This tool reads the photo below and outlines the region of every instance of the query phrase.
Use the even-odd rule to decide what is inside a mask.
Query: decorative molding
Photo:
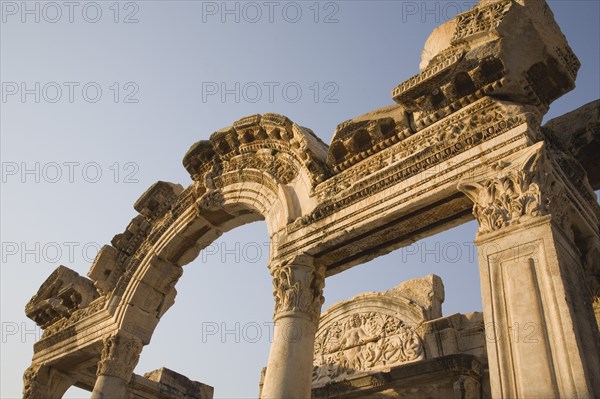
[[[93,301],[100,296],[91,280],[81,276],[76,272],[64,266],[59,266],[46,280],[41,286],[38,291],[27,304],[25,308],[26,315],[42,328],[47,328],[62,319],[71,317],[77,310],[86,308]]]
[[[233,126],[222,129],[214,133],[208,141],[201,141],[193,145],[183,159],[183,164],[195,181],[200,180],[208,170],[214,169],[217,174],[250,169],[260,170],[272,175],[282,184],[290,184],[297,177],[301,167],[305,169],[311,182],[315,185],[325,180],[330,174],[325,161],[327,146],[315,136],[311,130],[297,125],[282,115],[269,113],[262,115],[252,115],[234,122]]]
[[[459,15],[456,18],[456,29],[451,43],[455,43],[463,40],[470,36],[482,33],[487,33],[499,26],[506,14],[513,4],[512,0],[504,0],[506,1],[495,2],[485,6],[478,6],[469,11]]]
[[[385,152],[380,153],[348,170],[343,174],[335,176],[323,185],[319,186],[317,194],[322,199],[313,212],[298,219],[288,227],[288,232],[291,233],[331,215],[341,209],[352,205],[368,196],[376,194],[407,179],[433,168],[449,159],[526,122],[526,116],[486,98],[462,112],[429,129],[420,132]],[[435,176],[437,172],[432,172],[431,177]],[[349,188],[342,192],[343,187]]]

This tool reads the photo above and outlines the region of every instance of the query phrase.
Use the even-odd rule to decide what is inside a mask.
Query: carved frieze
[[[304,167],[310,180],[315,185],[328,177],[329,172],[325,163],[326,145],[315,136],[313,132],[292,122],[285,116],[269,113],[262,115],[252,115],[234,122],[233,126],[219,130],[212,135],[209,141],[201,141],[193,145],[183,159],[184,165],[194,180],[201,180],[206,172],[212,168],[219,175],[228,171],[254,169],[271,174],[283,184],[290,184],[299,173],[299,166]]]
[[[323,302],[325,268],[305,256],[278,261],[297,254],[300,246],[333,269],[351,264],[353,255],[379,256],[392,242],[425,235],[436,222],[451,224],[468,215],[468,199],[453,190],[457,174],[481,159],[485,164],[469,167],[478,173],[492,164],[493,171],[482,180],[463,182],[461,189],[474,203],[473,212],[480,224],[480,234],[490,233],[547,214],[575,241],[569,213],[574,206],[569,193],[546,168],[546,157],[537,145],[518,158],[497,162],[537,140],[536,125],[551,101],[572,88],[580,63],[566,42],[559,38],[547,14],[548,29],[534,21],[534,2],[486,1],[452,21],[454,28],[441,39],[449,45],[435,49],[422,72],[393,89],[393,99],[398,103],[340,124],[329,148],[309,130],[278,114],[250,115],[190,147],[182,162],[195,182],[186,189],[171,183],[159,182],[149,188],[134,205],[139,215],[99,253],[90,273],[96,288],[86,279],[72,283],[50,281],[41,287],[52,288],[30,302],[27,314],[46,330],[34,347],[37,352],[89,334],[77,324],[97,312],[125,314],[123,298],[134,291],[130,281],[159,241],[161,245],[172,237],[183,242],[174,252],[187,250],[186,245],[197,245],[205,229],[191,239],[175,228],[184,215],[205,216],[206,229],[225,225],[213,221],[227,220],[227,228],[241,221],[235,211],[223,211],[224,203],[241,191],[258,203],[252,216],[272,217],[266,211],[281,201],[298,213],[283,214],[272,231],[284,240],[275,250],[279,259],[271,264],[276,320],[287,316],[308,318],[316,327]],[[325,315],[316,337],[313,384],[342,392],[349,386],[344,379],[364,373],[372,386],[386,386],[387,380],[380,370],[427,358],[432,347],[419,326],[430,318],[440,317],[444,290],[433,279],[378,296],[371,303]],[[119,332],[105,339],[97,373],[129,380],[143,346],[139,339]],[[573,185],[585,185],[585,176],[572,159],[555,158],[556,163]],[[457,397],[477,397],[480,382],[462,376],[453,387]],[[38,367],[26,371],[26,397],[36,397]],[[521,39],[512,32],[532,32],[528,44],[537,51],[521,51]],[[167,292],[139,300],[154,311]],[[324,242],[334,230],[348,235],[334,242]],[[600,293],[593,291],[594,306],[600,310]],[[287,240],[286,234],[301,232],[299,241]],[[432,193],[440,193],[434,204],[425,198]],[[534,128],[516,130],[500,136],[525,123]],[[460,365],[448,363],[448,370],[457,371]],[[556,36],[548,41],[544,28]],[[355,206],[368,199],[368,206]]]
[[[475,7],[471,10],[456,17],[457,20],[456,27],[452,41],[454,43],[474,35],[481,33],[486,33],[499,26],[504,16],[510,8],[513,2],[510,0],[504,0],[506,1],[494,2],[486,6],[479,6]]]
[[[417,330],[427,320],[441,316],[441,304],[444,299],[444,288],[441,279],[434,275],[431,275],[407,281],[386,292],[361,294],[351,299],[335,304],[322,315],[316,336],[314,352],[313,388],[327,386],[353,376],[367,373],[377,377],[376,372],[407,363],[426,359],[425,345]]]
[[[69,318],[62,318],[46,328],[43,333],[42,338],[36,345],[45,346],[49,346],[64,339],[73,335],[75,332],[68,329],[83,319],[92,315],[102,309],[106,304],[107,296],[101,296],[95,300],[88,306],[74,311]]]
[[[337,210],[353,204],[369,195],[373,195],[400,182],[430,169],[435,171],[428,175],[431,179],[436,176],[435,167],[449,159],[526,122],[525,114],[519,114],[519,109],[504,106],[486,98],[429,129],[424,130],[413,135],[404,141],[370,158],[332,178],[332,182],[321,185],[318,192],[322,200],[312,213],[296,220],[295,224],[289,227],[290,232],[296,230],[330,215]],[[345,191],[340,191],[347,186]]]
[[[349,316],[330,324],[318,333],[315,345],[315,358],[313,374],[313,387],[323,385],[333,380],[344,379],[356,373],[394,366],[413,361],[424,359],[425,355],[422,341],[413,328],[397,317],[376,312],[356,312]]]
[[[293,160],[284,154],[279,154],[274,150],[266,149],[268,150],[258,151],[256,153],[234,157],[229,161],[223,171],[223,173],[239,170],[252,169],[263,171],[274,177],[282,184],[290,184],[298,175],[299,171]]]

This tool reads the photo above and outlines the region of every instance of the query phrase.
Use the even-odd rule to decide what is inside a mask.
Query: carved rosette
[[[143,345],[140,339],[134,336],[119,333],[104,339],[103,344],[104,344],[101,356],[101,360],[98,365],[97,375],[111,376],[120,378],[128,382],[131,378],[134,369],[138,362]]]
[[[423,359],[425,355],[423,344],[419,336],[413,328],[397,317],[377,312],[357,312],[339,321],[335,321],[327,328],[321,331],[316,338],[313,375],[313,385],[322,385],[334,380],[340,380],[348,377],[358,372],[363,372],[385,368]]]
[[[323,292],[325,281],[325,268],[323,267],[314,265],[312,259],[307,256],[302,256],[291,260],[276,264],[270,270],[273,277],[274,296],[275,302],[274,320],[290,315],[303,315],[309,318],[312,322],[318,323],[322,305],[324,301]]]
[[[568,199],[561,184],[554,178],[549,160],[544,149],[543,142],[526,149],[518,158],[506,162],[502,161],[492,166],[497,175],[478,182],[460,182],[457,188],[467,195],[474,203],[473,212],[479,224],[479,235],[494,232],[509,226],[516,225],[532,218],[552,213],[553,218],[563,227],[566,223],[566,208],[568,204]]]

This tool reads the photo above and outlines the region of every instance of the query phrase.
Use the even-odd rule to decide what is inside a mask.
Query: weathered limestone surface
[[[163,368],[147,373],[142,377],[135,374],[128,388],[131,399],[212,399],[214,391],[213,387],[191,380],[184,376],[166,368]]]
[[[63,266],[59,266],[48,278],[42,285],[35,296],[30,300],[25,309],[26,315],[34,321],[39,327],[46,328],[62,318],[67,318],[77,309],[87,307],[94,299],[98,298],[99,294],[94,288],[92,281],[80,276],[75,272]]]
[[[600,162],[598,162],[598,154],[600,154],[600,100],[596,100],[566,114],[548,121],[542,128],[544,135],[559,149],[573,156],[582,166],[586,173],[591,187],[595,190],[600,190]]]
[[[314,260],[306,255],[288,262],[271,265],[275,298],[274,331],[274,338],[268,361],[267,370],[273,370],[267,373],[261,395],[262,399],[294,398],[310,397],[312,362],[314,342],[323,300],[324,276],[324,268],[314,265]]]
[[[551,102],[574,87],[579,64],[544,0],[482,0],[476,7],[435,29],[424,48],[420,73],[397,86],[392,94],[395,104],[339,124],[328,147],[311,131],[278,114],[250,115],[192,145],[182,161],[193,182],[188,187],[157,181],[133,206],[139,214],[99,252],[86,279],[62,266],[54,272],[27,306],[25,313],[45,329],[42,338],[35,344],[32,365],[25,374],[25,396],[34,397],[43,391],[54,398],[71,383],[92,390],[95,398],[126,395],[137,377],[132,374],[143,346],[147,344],[163,314],[173,305],[182,268],[223,233],[249,222],[264,220],[271,240],[269,268],[274,280],[275,335],[264,380],[263,397],[310,397],[314,349],[325,278],[426,237],[475,218],[479,224],[478,240],[484,319],[493,333],[486,343],[492,397],[591,397],[600,390],[599,331],[593,315],[600,321],[600,208],[591,187],[597,187],[597,106],[591,105],[541,127],[541,121]],[[396,297],[412,298],[402,317],[390,324],[357,308],[345,322],[346,331],[360,331],[369,323],[394,330],[394,336],[419,336],[424,356],[481,356],[479,343],[466,351],[439,336],[443,330],[462,338],[463,323],[479,320],[477,315],[440,317],[439,307],[443,298],[433,280],[397,288]],[[419,359],[418,345],[399,357],[392,347],[393,368],[413,366],[424,372],[439,370],[410,363]],[[480,375],[458,365],[461,380],[453,391],[468,397]],[[327,352],[348,356],[360,348],[389,342],[375,335],[370,343]],[[338,367],[351,380],[363,385],[363,376]],[[518,340],[530,333],[532,324],[537,335],[530,345]],[[287,339],[289,329],[303,332],[298,340]],[[356,355],[351,360],[365,366],[370,359]],[[421,324],[411,331],[409,321]]]
[[[23,397],[29,399],[60,399],[68,389],[75,381],[75,377],[71,375],[62,372],[54,368],[43,365],[33,365],[24,372],[24,384]]]

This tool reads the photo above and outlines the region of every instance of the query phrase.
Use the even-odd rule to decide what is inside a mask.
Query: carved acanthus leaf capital
[[[492,165],[495,174],[474,182],[468,181],[463,181],[458,185],[458,189],[467,195],[474,202],[473,213],[479,223],[479,234],[490,233],[511,225],[515,225],[534,217],[542,216],[550,213],[550,202],[556,187],[551,171],[550,164],[542,142],[523,151],[515,158]]]
[[[140,339],[134,336],[122,332],[105,338],[103,342],[103,348],[101,356],[101,360],[98,365],[97,375],[114,376],[122,379],[128,382],[131,378],[134,369],[138,362],[143,345]]]
[[[317,323],[319,319],[322,305],[324,301],[323,292],[325,281],[325,266],[315,265],[311,257],[305,256],[301,256],[290,260],[275,263],[270,266],[270,271],[273,277],[273,281],[275,304],[274,320],[278,319],[287,315],[302,314],[306,316],[311,320]]]

